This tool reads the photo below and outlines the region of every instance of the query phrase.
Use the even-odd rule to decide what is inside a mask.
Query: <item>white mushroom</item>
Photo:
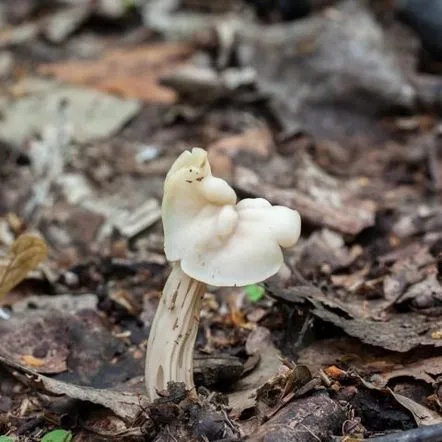
[[[237,203],[236,193],[224,180],[212,176],[206,153],[203,149],[196,148],[181,154],[172,166],[165,180],[162,208],[166,257],[172,264],[172,271],[165,285],[149,336],[146,358],[146,387],[151,400],[157,397],[159,392],[166,389],[169,381],[184,382],[189,390],[194,390],[193,373],[193,350],[198,329],[201,301],[207,286],[242,286],[259,282],[277,273],[283,264],[282,247],[292,247],[300,237],[301,220],[297,211],[281,206],[273,206],[265,199],[245,199]]]

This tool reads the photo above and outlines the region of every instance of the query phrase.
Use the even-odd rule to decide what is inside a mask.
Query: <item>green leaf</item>
[[[41,440],[41,442],[70,442],[72,439],[72,433],[69,431],[59,429],[48,432]]]
[[[135,0],[123,0],[123,5],[126,10],[129,11],[133,9],[135,9],[136,5]]]
[[[1,437],[0,435],[0,442],[14,442],[14,439],[11,437],[2,435]]]
[[[251,302],[257,302],[261,299],[262,299],[265,293],[265,288],[259,285],[254,284],[245,287],[244,290],[247,296]]]

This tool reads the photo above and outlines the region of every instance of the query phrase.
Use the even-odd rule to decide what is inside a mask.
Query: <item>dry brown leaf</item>
[[[268,156],[272,149],[273,142],[270,131],[265,127],[260,127],[256,128],[251,128],[246,130],[241,134],[229,136],[221,139],[208,146],[208,157],[211,164],[214,175],[222,177],[226,179],[231,179],[233,172],[233,157],[241,153],[251,153],[264,158]]]
[[[390,389],[387,389],[390,393],[400,404],[411,412],[418,426],[442,424],[442,417],[436,412],[418,403],[407,397],[400,394],[394,392]]]
[[[356,235],[366,228],[374,225],[376,208],[369,200],[365,200],[356,196],[348,197],[344,183],[340,183],[332,188],[323,183],[320,188],[316,184],[311,184],[311,189],[315,189],[316,195],[308,194],[297,188],[283,188],[264,182],[261,175],[251,169],[237,166],[234,172],[233,184],[238,190],[251,195],[258,195],[268,200],[273,204],[283,205],[297,209],[306,223],[327,228],[346,235]],[[308,182],[305,173],[302,181],[305,186]],[[334,200],[340,201],[340,206],[338,211]]]
[[[173,90],[159,84],[159,78],[163,75],[186,63],[192,52],[191,45],[183,43],[157,43],[130,49],[109,50],[100,60],[74,61],[40,65],[39,73],[53,75],[63,81],[71,83],[91,86],[104,91],[117,94],[125,97],[138,98],[150,103],[161,103],[170,104],[176,102],[177,96]]]
[[[408,364],[406,360],[403,364],[398,364],[393,368],[382,372],[382,376],[385,381],[389,382],[393,379],[404,377],[410,377],[414,379],[424,381],[431,385],[435,382],[435,381],[442,373],[442,356],[436,356],[429,358],[424,358]]]
[[[35,371],[25,367],[7,358],[0,356],[0,364],[10,370],[15,374],[19,373],[23,375],[20,379],[32,388],[44,392],[45,394],[58,396],[63,395],[73,399],[89,402],[100,405],[111,410],[118,416],[125,420],[133,422],[140,414],[148,404],[145,396],[113,390],[97,389],[89,387],[80,386],[57,380],[40,374]]]
[[[370,270],[370,265],[366,265],[361,269],[350,274],[345,274],[333,275],[329,276],[334,287],[343,287],[349,291],[353,291],[360,287],[365,282],[365,278],[368,274]]]
[[[342,379],[346,377],[346,372],[337,367],[338,366],[332,365],[334,366],[327,367],[324,371],[328,376],[334,379]]]
[[[440,329],[431,333],[431,338],[434,339],[442,339],[442,329]]]
[[[37,358],[31,355],[23,355],[22,358],[21,358],[24,364],[30,367],[36,368],[41,367],[45,364],[45,361],[39,358]]]
[[[231,305],[230,308],[230,320],[233,325],[238,328],[242,328],[251,330],[255,327],[252,323],[248,322],[246,318],[244,313],[237,309],[235,306]]]
[[[6,294],[23,280],[29,272],[36,268],[48,255],[48,249],[46,244],[43,239],[34,234],[26,233],[15,240],[13,244],[10,246],[9,255],[5,263],[0,263],[0,298]]]

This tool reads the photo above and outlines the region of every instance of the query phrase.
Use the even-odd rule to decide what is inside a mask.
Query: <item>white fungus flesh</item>
[[[165,179],[162,214],[166,258],[173,264],[173,270],[164,288],[161,300],[150,332],[146,356],[146,385],[149,397],[153,400],[159,392],[166,389],[168,382],[184,382],[189,390],[194,391],[193,376],[193,350],[197,332],[200,310],[200,302],[207,284],[214,286],[242,286],[263,281],[279,271],[283,263],[282,248],[294,246],[300,237],[301,220],[297,211],[281,206],[273,206],[265,199],[244,199],[238,203],[235,192],[226,181],[212,176],[206,153],[203,149],[195,148],[181,153],[169,171]]]
[[[212,176],[205,151],[195,148],[191,152],[186,152],[176,161],[184,166],[178,169],[172,166],[173,174],[169,173],[166,183],[162,211],[165,234],[165,252],[169,261],[180,261],[183,271],[190,277],[214,286],[242,286],[262,281],[278,272],[283,262],[281,247],[292,247],[297,241],[300,234],[301,220],[297,211],[284,207],[271,205],[266,199],[245,199],[236,204],[236,196],[234,190],[224,180]]]

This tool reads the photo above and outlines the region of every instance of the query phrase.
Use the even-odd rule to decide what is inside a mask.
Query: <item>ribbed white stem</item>
[[[198,329],[201,305],[201,301],[206,289],[206,284],[190,278],[183,272],[179,263],[174,263],[172,270],[165,285],[153,322],[149,336],[146,355],[145,380],[147,391],[150,400],[157,398],[159,392],[167,389],[167,383],[171,381],[178,382],[184,382],[187,388],[194,391],[193,370],[193,352]]]

